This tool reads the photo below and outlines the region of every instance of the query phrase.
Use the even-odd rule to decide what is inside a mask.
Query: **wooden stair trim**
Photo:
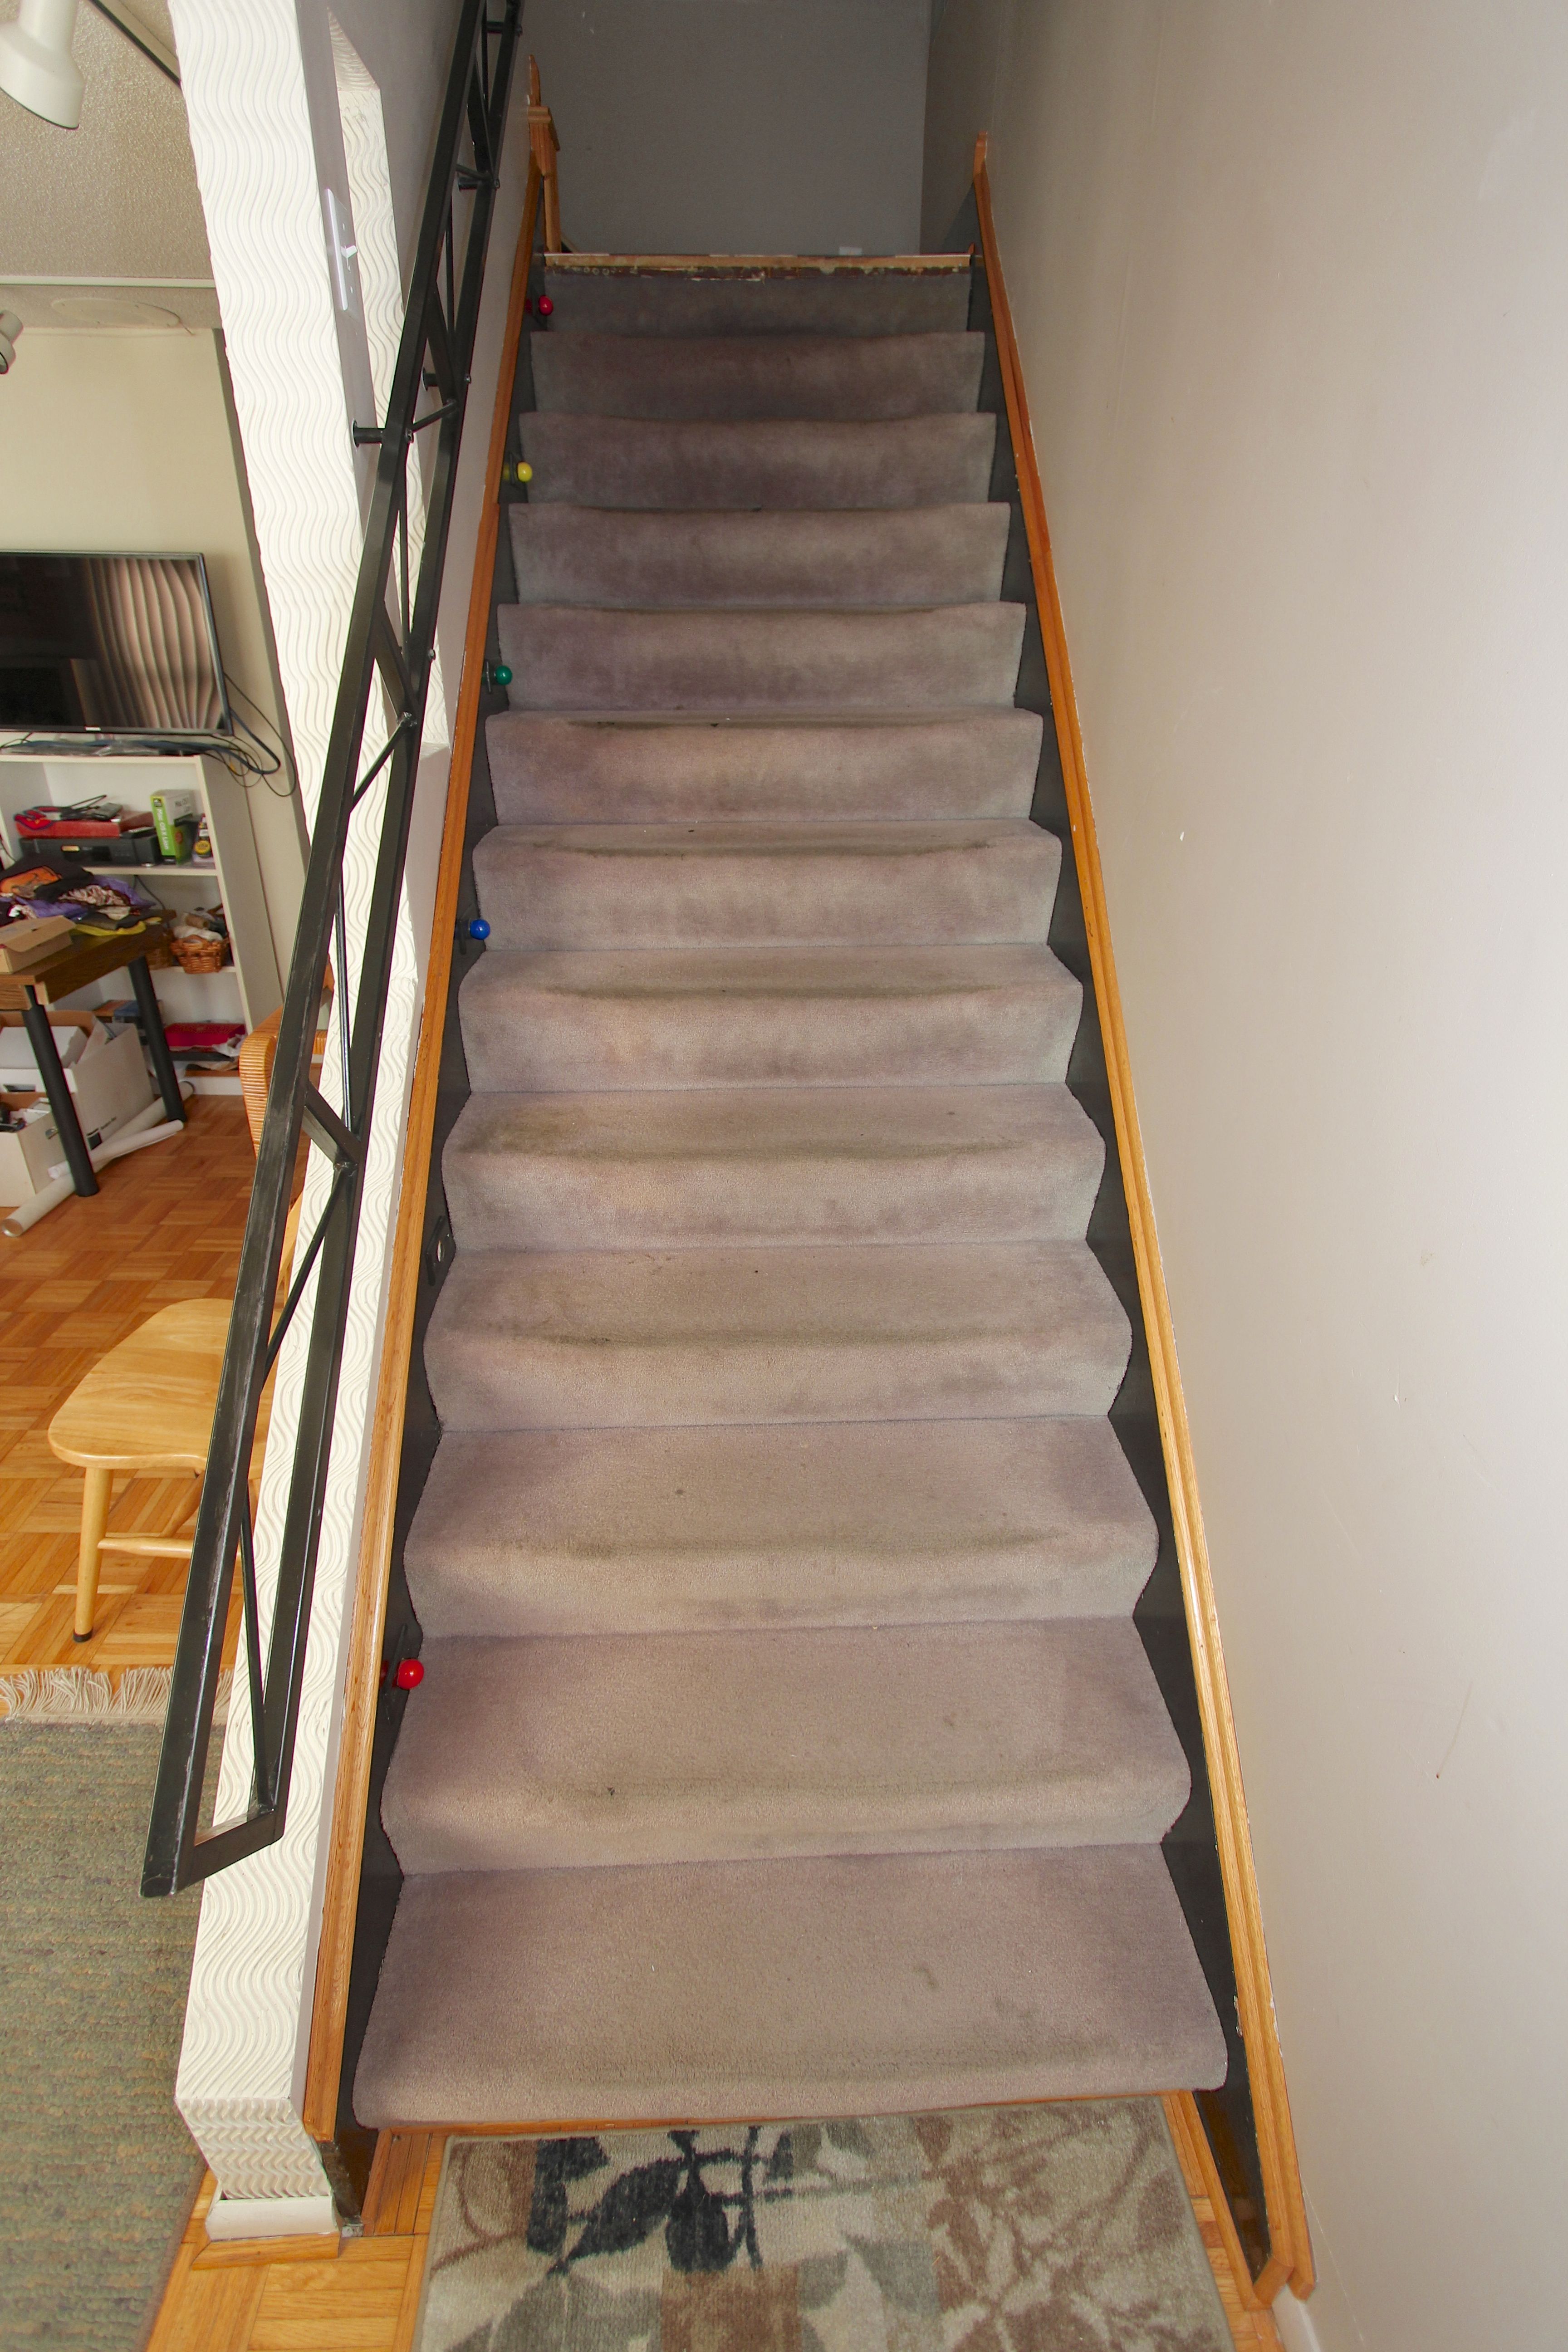
[[[1043,640],[1154,1389],[1210,1782],[1237,1980],[1239,2023],[1247,2053],[1272,2260],[1268,2267],[1305,2299],[1315,2277],[1283,2062],[1277,2028],[1246,1801],[1190,1433],[1134,1094],[1083,745],[1023,373],[996,240],[987,168],[988,133],[976,143],[973,187]]]
[[[510,285],[467,625],[421,1023],[407,1116],[402,1180],[374,1423],[327,1863],[301,2117],[306,2131],[321,2142],[336,2133],[344,2034],[380,1676],[382,1645],[424,1220],[445,1022],[500,511],[499,497],[542,182],[537,163],[530,161]]]

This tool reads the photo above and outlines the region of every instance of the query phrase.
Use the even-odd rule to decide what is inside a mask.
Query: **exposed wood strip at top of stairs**
[[[552,252],[545,257],[548,271],[594,273],[668,272],[688,277],[753,277],[757,276],[862,275],[967,270],[972,267],[970,253],[867,257],[825,257],[793,255],[656,255],[592,254],[575,252]]]

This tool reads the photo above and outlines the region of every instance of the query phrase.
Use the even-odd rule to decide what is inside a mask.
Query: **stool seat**
[[[182,1469],[199,1474],[205,1463],[232,1305],[230,1298],[183,1301],[163,1308],[98,1361],[56,1413],[48,1428],[48,1442],[57,1457],[85,1468],[143,1472]]]

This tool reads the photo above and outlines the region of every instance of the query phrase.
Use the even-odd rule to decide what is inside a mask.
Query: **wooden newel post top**
[[[542,103],[537,59],[531,56],[528,62],[528,119],[531,157],[542,182],[545,221],[545,246],[547,251],[560,251],[561,242],[556,157],[559,152],[559,142],[550,110]]]

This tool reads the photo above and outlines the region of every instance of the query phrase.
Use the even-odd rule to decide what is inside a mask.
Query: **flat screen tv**
[[[168,739],[233,731],[204,562],[200,554],[0,553],[0,735],[100,736]]]

